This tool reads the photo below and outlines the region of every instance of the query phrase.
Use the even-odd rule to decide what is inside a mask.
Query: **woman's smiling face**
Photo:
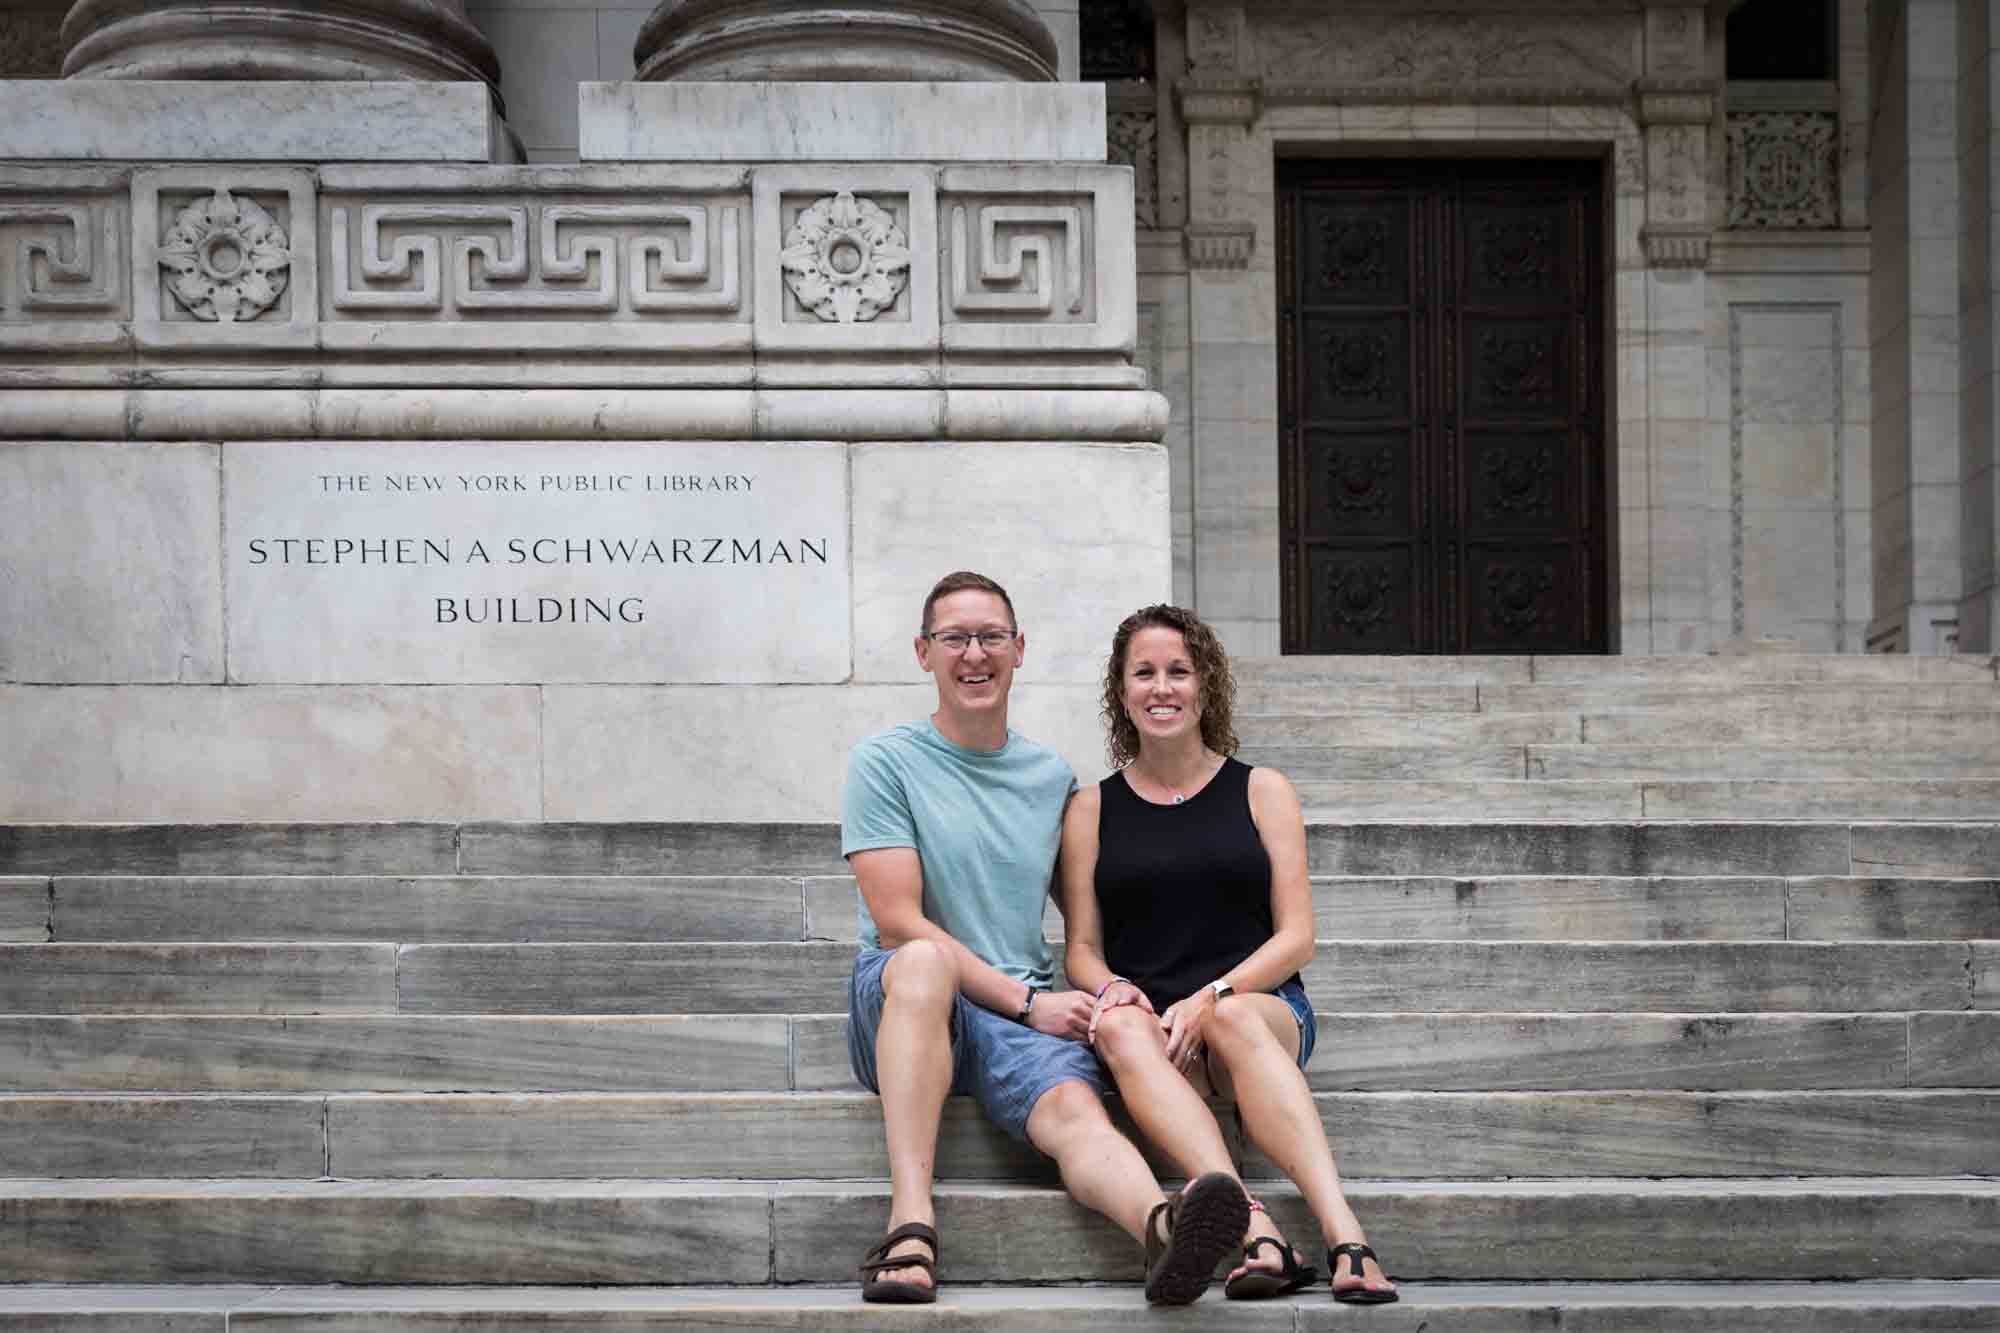
[[[1200,678],[1181,632],[1165,626],[1149,626],[1134,633],[1128,645],[1123,673],[1125,709],[1143,739],[1170,740],[1200,728]]]

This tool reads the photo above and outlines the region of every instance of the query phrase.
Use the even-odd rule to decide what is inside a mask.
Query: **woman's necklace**
[[[1145,776],[1147,784],[1167,793],[1173,805],[1182,805],[1188,800],[1188,793],[1181,790],[1179,785],[1166,782],[1148,772]],[[1194,794],[1198,794],[1200,790],[1219,768],[1219,759],[1213,768],[1206,763],[1212,757],[1205,753],[1203,766],[1197,781],[1185,785],[1194,789]]]

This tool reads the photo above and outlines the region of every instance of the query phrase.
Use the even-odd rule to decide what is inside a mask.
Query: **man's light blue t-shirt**
[[[928,718],[875,735],[857,744],[851,752],[843,801],[842,856],[865,850],[908,846],[919,852],[923,874],[922,914],[1001,972],[1028,984],[1047,987],[1053,980],[1053,961],[1042,931],[1043,912],[1055,865],[1063,810],[1076,785],[1070,766],[1057,753],[1010,730],[1002,749],[977,751],[949,741]],[[880,948],[878,931],[863,901],[858,912],[862,948]]]

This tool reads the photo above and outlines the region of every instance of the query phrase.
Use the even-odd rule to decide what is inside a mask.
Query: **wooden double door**
[[[1603,170],[1597,161],[1341,161],[1287,162],[1280,171],[1280,366],[1283,646],[1287,653],[1583,653],[1607,651],[1609,481],[1605,453]]]

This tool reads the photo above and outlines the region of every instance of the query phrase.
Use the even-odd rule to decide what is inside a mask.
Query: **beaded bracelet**
[[[1096,1000],[1101,1001],[1104,995],[1112,985],[1120,983],[1133,984],[1128,979],[1121,976],[1114,975],[1099,987],[1095,996]]]

